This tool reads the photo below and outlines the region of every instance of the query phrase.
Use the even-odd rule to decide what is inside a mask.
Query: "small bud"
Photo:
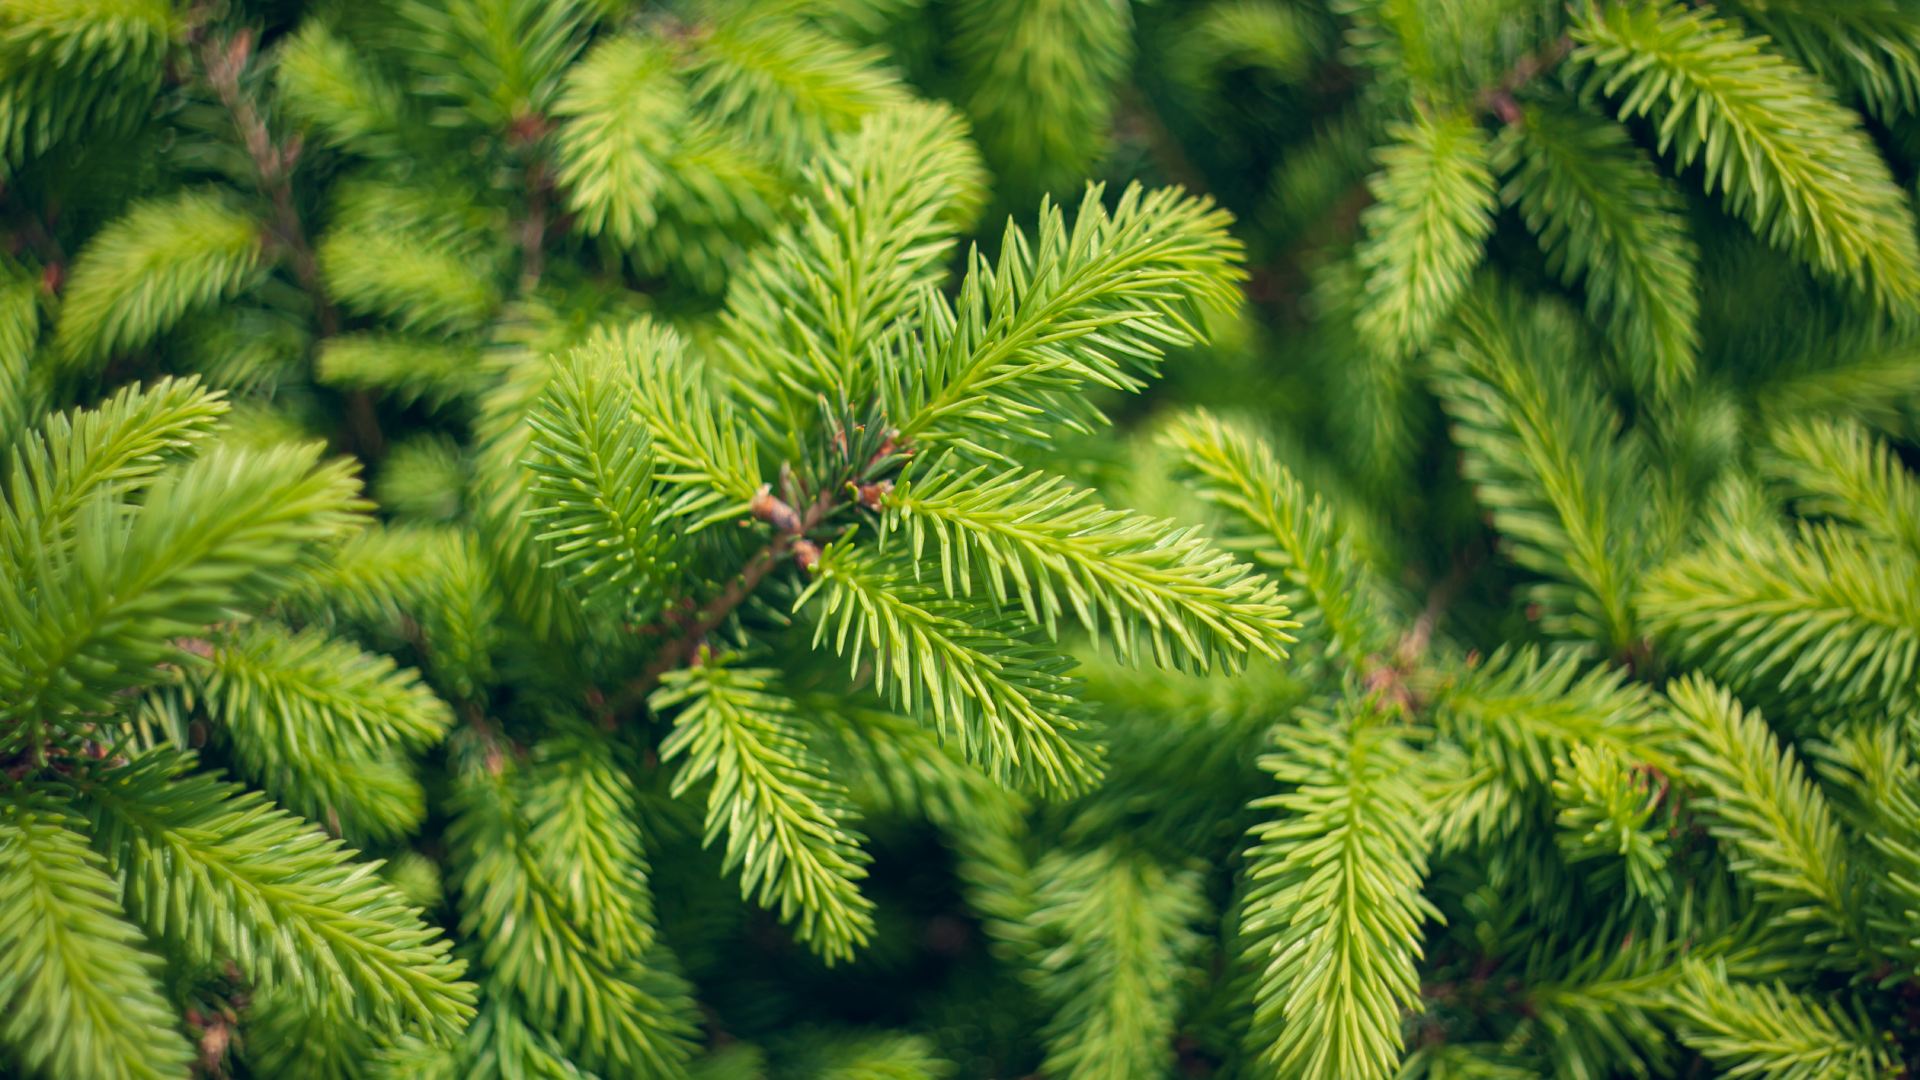
[[[545,136],[551,128],[545,118],[536,112],[524,112],[516,115],[508,123],[508,133],[513,145],[524,147],[533,144]]]
[[[795,560],[802,569],[811,571],[817,563],[822,553],[819,545],[812,541],[804,538],[795,542],[793,546],[793,552]]]
[[[883,479],[874,483],[856,485],[856,496],[861,505],[871,510],[879,510],[886,495],[890,494],[895,487],[891,479]]]
[[[201,1065],[204,1070],[210,1073],[215,1072],[226,1057],[230,1046],[232,1033],[230,1027],[224,1022],[214,1022],[205,1026],[200,1036]]]

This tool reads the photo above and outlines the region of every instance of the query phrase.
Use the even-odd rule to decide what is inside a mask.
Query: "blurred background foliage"
[[[428,530],[517,509],[496,476],[517,463],[523,365],[642,312],[709,344],[746,258],[769,240],[824,144],[916,96],[950,101],[969,121],[988,176],[979,198],[957,200],[972,242],[996,255],[1010,216],[1031,233],[1041,196],[1075,206],[1087,180],[1181,185],[1231,210],[1247,254],[1246,299],[1139,395],[1100,398],[1120,430],[1057,438],[1046,462],[1130,506],[1236,535],[1231,480],[1270,472],[1292,517],[1244,545],[1289,581],[1311,634],[1291,662],[1225,678],[1138,673],[1087,650],[1084,664],[1111,761],[1106,785],[1077,799],[1026,806],[903,736],[874,744],[846,724],[834,757],[857,792],[872,855],[873,942],[850,963],[825,968],[769,914],[741,901],[690,809],[643,789],[657,915],[703,1005],[705,1077],[1392,1075],[1497,1076],[1699,1075],[1762,1059],[1761,1075],[1889,1075],[1915,1044],[1910,943],[1829,963],[1742,925],[1746,911],[1805,907],[1791,883],[1761,897],[1726,862],[1771,865],[1764,839],[1659,822],[1638,768],[1672,748],[1641,731],[1644,689],[1696,664],[1735,686],[1792,740],[1817,735],[1823,783],[1880,762],[1838,717],[1909,715],[1913,663],[1835,705],[1704,619],[1739,606],[1714,585],[1782,562],[1780,513],[1856,521],[1861,489],[1822,490],[1832,447],[1897,491],[1913,455],[1920,273],[1908,196],[1920,161],[1920,12],[1902,0],[1567,4],[1528,0],[813,0],[328,0],[168,5],[164,0],[0,0],[0,302],[28,340],[0,343],[0,429],[162,372],[196,375],[233,396],[235,439],[321,438],[363,459],[384,518]],[[1376,750],[1366,770],[1395,820],[1432,817],[1424,899],[1378,881],[1383,906],[1428,929],[1416,985],[1358,991],[1375,1021],[1347,1064],[1302,1064],[1274,1012],[1303,989],[1240,959],[1252,828],[1327,811],[1299,792]],[[429,769],[422,803],[360,836],[408,897],[451,925],[447,780]],[[429,681],[452,699],[508,682],[451,570],[437,618],[380,643],[398,656],[433,641]],[[351,1075],[374,1053],[290,1054],[302,1033],[267,1004],[218,1073]],[[1702,796],[1730,804],[1757,785],[1713,771],[1715,732],[1766,741],[1735,706],[1689,684],[1663,709],[1694,718]],[[1477,692],[1517,716],[1542,700],[1577,703],[1555,736],[1487,734]],[[1520,777],[1495,807],[1433,779],[1456,765]],[[1778,976],[1813,994],[1872,992],[1864,1021],[1771,988]],[[1647,584],[1671,557],[1744,529],[1760,553],[1713,550]],[[526,1076],[548,1050],[500,1037],[492,1068]],[[1911,553],[1877,580],[1888,599],[1911,595]],[[1408,720],[1404,740],[1351,720],[1364,707]],[[1418,933],[1375,944],[1411,977]],[[1565,738],[1593,715],[1629,735]],[[1874,827],[1868,806],[1847,819],[1851,844]],[[1722,942],[1679,962],[1684,939]]]

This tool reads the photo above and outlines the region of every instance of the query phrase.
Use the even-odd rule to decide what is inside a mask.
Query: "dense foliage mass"
[[[1920,479],[1920,247],[1909,186],[1920,167],[1920,8],[1905,0],[707,0],[0,1],[0,1068],[29,1077],[940,1078],[1903,1077],[1920,1057]]]

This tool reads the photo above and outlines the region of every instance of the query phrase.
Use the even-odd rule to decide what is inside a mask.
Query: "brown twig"
[[[512,745],[494,722],[489,718],[481,705],[469,700],[459,702],[460,711],[468,727],[483,746],[483,758],[485,767],[492,776],[501,776],[510,754],[517,754],[518,748]]]
[[[1423,609],[1389,656],[1371,655],[1364,664],[1364,677],[1368,690],[1409,713],[1421,704],[1414,689],[1415,677],[1429,650],[1440,620],[1448,607],[1463,589],[1479,561],[1480,551],[1475,547],[1457,557],[1448,573],[1430,587]]]
[[[527,200],[527,217],[517,224],[516,233],[522,256],[519,290],[522,295],[530,293],[538,284],[544,272],[546,258],[545,247],[547,234],[552,224],[550,204],[554,184],[552,175],[540,150],[540,143],[550,129],[548,121],[537,113],[516,117],[508,127],[509,146],[525,154],[527,161],[524,174]]]
[[[257,185],[273,206],[272,235],[286,255],[294,277],[312,303],[321,338],[337,336],[342,328],[339,315],[325,287],[313,248],[309,243],[294,199],[292,175],[304,146],[297,136],[283,143],[275,141],[263,117],[239,83],[253,50],[252,31],[244,30],[221,42],[207,37],[200,42],[200,60],[208,83],[227,110],[255,168]],[[386,442],[369,394],[356,389],[347,394],[348,421],[355,450],[364,458],[376,459],[384,454]]]
[[[1476,100],[1482,110],[1493,114],[1506,124],[1519,124],[1524,117],[1517,100],[1517,93],[1534,80],[1552,70],[1572,52],[1574,46],[1571,37],[1563,35],[1537,52],[1524,55],[1493,85],[1483,88],[1476,94]]]
[[[528,216],[521,229],[522,264],[519,286],[522,295],[531,293],[538,284],[544,272],[545,256],[545,239],[548,226],[548,184],[546,180],[544,163],[537,159],[528,166]]]
[[[1476,546],[1457,557],[1446,576],[1432,585],[1420,615],[1395,649],[1395,665],[1404,671],[1410,671],[1424,659],[1440,619],[1465,586],[1480,559],[1480,549]]]
[[[630,715],[642,705],[666,674],[692,661],[705,638],[720,627],[733,612],[750,597],[771,571],[789,554],[805,568],[819,557],[819,547],[806,537],[837,507],[833,491],[823,491],[802,514],[771,494],[770,488],[764,486],[752,504],[755,516],[775,526],[775,535],[757,552],[719,595],[715,596],[690,617],[681,616],[682,633],[662,646],[639,675],[625,684],[611,702],[610,713],[617,721]]]

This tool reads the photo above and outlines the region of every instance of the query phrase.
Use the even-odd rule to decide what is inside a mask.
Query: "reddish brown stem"
[[[1395,664],[1403,670],[1410,671],[1424,660],[1440,620],[1446,609],[1464,588],[1480,559],[1480,549],[1472,548],[1456,558],[1448,573],[1431,587],[1424,605],[1413,626],[1396,647]]]
[[[243,92],[239,80],[252,51],[252,33],[243,31],[221,43],[208,38],[201,41],[200,56],[206,79],[228,112],[255,168],[257,186],[273,205],[272,235],[285,255],[294,278],[310,299],[321,338],[336,336],[341,328],[339,313],[326,290],[312,246],[307,239],[294,198],[291,177],[303,147],[298,137],[278,144],[252,100]],[[348,422],[354,448],[363,458],[376,459],[384,454],[386,442],[369,394],[356,389],[347,393]]]
[[[530,294],[544,274],[546,237],[552,223],[551,198],[555,181],[541,152],[541,142],[552,127],[544,116],[533,113],[517,117],[510,123],[507,133],[509,146],[525,156],[524,182],[527,200],[527,217],[516,224],[517,239],[521,250],[521,271],[519,290],[522,295]]]
[[[543,162],[536,157],[527,168],[528,202],[528,215],[520,230],[522,252],[520,290],[523,295],[531,293],[538,284],[544,272],[545,254],[545,240],[549,222],[548,199],[549,184]]]
[[[836,508],[831,491],[823,491],[802,516],[764,491],[754,502],[756,516],[776,524],[776,533],[747,563],[722,592],[700,608],[684,625],[683,633],[664,644],[638,676],[626,683],[612,701],[611,714],[616,718],[625,718],[641,706],[667,673],[686,665],[695,657],[701,644],[747,599],[788,554],[804,555],[810,548],[817,559],[817,549],[805,537]]]
[[[1534,80],[1551,71],[1573,51],[1572,38],[1562,35],[1537,52],[1524,55],[1506,72],[1499,82],[1480,90],[1476,98],[1482,110],[1493,113],[1503,123],[1511,125],[1522,122],[1523,116],[1517,100],[1517,93]]]

